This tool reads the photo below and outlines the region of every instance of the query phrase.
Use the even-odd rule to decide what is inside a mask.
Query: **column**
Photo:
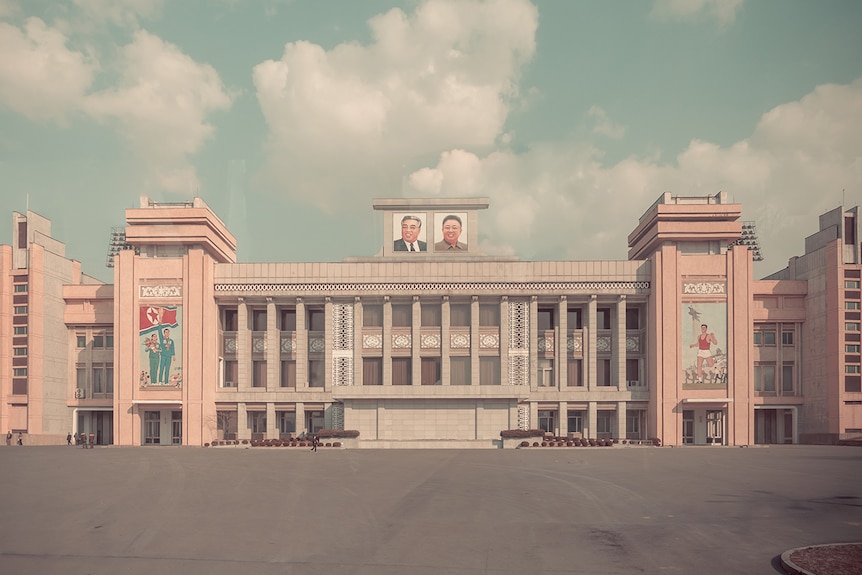
[[[596,354],[597,336],[597,296],[593,293],[588,301],[586,322],[587,328],[584,355],[584,373],[586,388],[593,391],[596,387],[597,371],[597,358]],[[591,432],[594,427],[595,421],[591,419],[590,422]]]
[[[271,297],[267,297],[267,328],[266,337],[265,358],[267,363],[266,384],[266,388],[268,392],[273,392],[278,390],[280,386],[280,333],[277,326],[277,313],[276,306]]]
[[[510,332],[508,308],[508,296],[501,296],[500,305],[499,346],[501,369],[501,385],[510,385],[509,372],[509,336]],[[515,421],[517,425],[517,410],[515,413]]]
[[[616,320],[612,340],[613,344],[612,353],[612,359],[611,363],[616,375],[616,381],[618,390],[623,391],[627,390],[626,375],[626,295],[619,295],[616,304]]]
[[[297,437],[305,435],[308,431],[305,426],[305,416],[304,403],[300,402],[295,403],[296,419],[296,433]]]
[[[364,315],[363,306],[360,297],[354,297],[353,314],[354,312],[354,331],[353,354],[353,386],[363,386],[363,361],[362,357],[363,343],[363,333]]]
[[[472,296],[470,314],[470,341],[471,385],[480,385],[480,368],[479,345],[479,301],[477,295]]]
[[[237,310],[238,321],[236,345],[237,347],[236,356],[238,372],[237,391],[247,391],[251,389],[251,343],[252,335],[249,327],[248,306],[244,298],[239,298]]]
[[[413,296],[412,307],[411,334],[411,385],[421,385],[421,360],[420,356],[421,336],[421,304],[419,296]]]
[[[617,404],[616,431],[614,438],[622,440],[622,439],[626,439],[627,419],[627,403],[624,401],[619,401]]]
[[[555,373],[557,386],[558,390],[565,390],[568,382],[567,373],[569,352],[568,351],[568,335],[569,329],[567,323],[567,298],[564,294],[560,299],[557,312],[558,320],[556,353],[555,354],[556,369]]]
[[[538,305],[536,296],[532,296],[529,305],[529,326],[528,324],[529,334],[528,342],[529,348],[529,357],[528,378],[529,386],[532,391],[536,391],[538,384],[537,377],[538,355],[538,320],[537,311]]]
[[[275,403],[271,402],[266,402],[266,420],[267,422],[266,439],[275,439],[279,438],[279,431],[277,425]]]
[[[442,385],[450,385],[451,370],[450,367],[450,346],[451,334],[450,330],[451,314],[449,296],[443,296],[441,308],[441,381]]]
[[[237,407],[237,440],[249,440],[251,437],[251,432],[248,426],[248,422],[247,411],[245,402],[238,402]]]
[[[383,306],[383,324],[382,337],[383,341],[382,358],[382,385],[392,385],[391,354],[392,344],[392,305],[389,296],[385,296]]]
[[[307,389],[308,385],[308,335],[306,313],[306,308],[302,298],[296,298],[296,330],[295,334],[296,340],[296,391],[303,389]]]
[[[565,401],[560,401],[558,405],[559,431],[559,435],[563,437],[568,437],[568,419],[567,415],[568,409],[568,403]]]
[[[333,320],[333,305],[330,297],[325,297],[324,312],[324,380],[324,386],[320,391],[331,391],[333,384],[333,371],[332,367],[333,361],[333,356],[332,352],[334,339]]]
[[[597,438],[597,402],[591,400],[588,404],[587,420],[585,423],[583,437],[588,439],[591,438]]]

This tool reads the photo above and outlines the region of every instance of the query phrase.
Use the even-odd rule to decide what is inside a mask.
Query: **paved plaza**
[[[317,454],[301,448],[99,448],[0,446],[0,573],[101,575],[173,573],[194,574],[458,575],[487,574],[777,574],[777,556],[787,549],[820,543],[862,541],[862,447],[782,446],[747,448],[546,448],[507,450],[353,450],[322,448]]]

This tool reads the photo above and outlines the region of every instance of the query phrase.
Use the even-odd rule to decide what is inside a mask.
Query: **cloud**
[[[324,207],[344,206],[345,196],[363,200],[398,187],[406,165],[443,149],[460,148],[490,149],[500,134],[513,103],[519,98],[518,83],[522,67],[533,57],[538,16],[535,6],[525,0],[493,0],[479,1],[425,0],[409,15],[397,8],[369,20],[373,41],[368,45],[345,43],[328,50],[308,42],[288,43],[280,60],[266,60],[255,67],[253,77],[259,103],[268,126],[269,175],[289,193]]]
[[[136,155],[151,171],[152,181],[148,183],[166,191],[186,194],[197,189],[199,184],[188,158],[200,149],[213,132],[213,126],[206,121],[210,113],[229,108],[233,97],[223,85],[217,73],[211,66],[196,62],[173,45],[145,31],[138,31],[130,44],[122,48],[118,64],[120,75],[119,85],[87,96],[81,107],[92,117],[116,127]]]
[[[622,125],[612,122],[608,117],[606,112],[599,106],[593,105],[587,112],[588,117],[594,119],[594,124],[592,132],[595,134],[602,135],[615,140],[621,139],[625,134],[625,129]]]
[[[76,16],[81,21],[90,23],[95,27],[100,27],[108,24],[125,28],[138,28],[140,18],[153,18],[161,14],[165,0],[73,0]]]
[[[692,20],[705,15],[716,20],[720,25],[724,26],[734,23],[737,14],[741,8],[744,0],[656,0],[652,10],[652,15],[661,19],[684,20]]]
[[[634,229],[641,214],[666,190],[680,196],[702,196],[724,191],[743,206],[743,220],[755,220],[766,260],[757,269],[764,274],[783,268],[790,257],[804,252],[803,236],[816,231],[816,216],[842,204],[842,188],[848,192],[848,205],[858,204],[862,182],[862,78],[846,85],[822,85],[798,101],[777,106],[763,115],[749,137],[726,147],[696,139],[671,162],[631,157],[609,167],[600,163],[601,149],[574,142],[536,145],[525,153],[493,152],[483,157],[460,149],[442,153],[436,165],[417,170],[406,180],[415,194],[489,196],[491,207],[482,217],[483,246],[491,253],[516,253],[524,259],[626,259],[626,236]]]
[[[60,31],[47,25],[39,18],[28,18],[21,29],[9,24],[0,22],[0,76],[0,107],[4,107],[35,121],[63,121],[69,111],[78,105],[91,84],[98,64],[85,55],[67,48],[68,38]]]

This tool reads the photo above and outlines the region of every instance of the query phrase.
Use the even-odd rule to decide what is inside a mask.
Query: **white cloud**
[[[537,9],[525,0],[491,0],[481,1],[425,0],[409,15],[396,8],[369,21],[374,40],[370,45],[341,44],[329,51],[308,42],[287,43],[281,60],[268,60],[255,67],[253,76],[259,102],[269,128],[270,174],[289,192],[325,207],[344,203],[344,195],[367,197],[379,195],[382,186],[391,194],[392,182],[399,182],[405,165],[427,154],[454,147],[491,148],[498,137],[515,98],[521,67],[534,56]]]
[[[594,124],[592,132],[595,134],[602,135],[612,139],[619,140],[625,135],[625,128],[621,125],[611,121],[606,112],[599,106],[594,105],[588,110],[587,115],[594,120]]]
[[[47,25],[39,18],[29,18],[21,29],[9,24],[0,22],[0,75],[0,105],[33,120],[53,120],[62,121],[70,110],[78,105],[92,81],[97,64],[83,54],[67,48],[68,38],[61,32]]]
[[[76,20],[87,23],[89,26],[98,28],[108,24],[124,28],[130,28],[134,29],[138,27],[140,18],[148,19],[160,15],[164,4],[164,0],[72,0],[76,10]]]
[[[198,187],[197,178],[189,163],[189,156],[200,150],[213,131],[213,127],[207,121],[207,114],[230,107],[232,97],[225,89],[217,73],[211,66],[194,61],[174,46],[144,31],[135,33],[133,41],[122,49],[118,66],[122,74],[119,86],[88,95],[83,104],[84,110],[95,118],[115,126],[141,161],[150,168],[153,180],[150,184],[164,190],[187,194]]]
[[[704,14],[714,19],[722,26],[728,25],[734,22],[737,14],[741,8],[744,0],[656,0],[652,10],[653,16],[666,19],[689,20],[700,17]]]
[[[743,206],[743,219],[756,221],[766,262],[757,266],[762,274],[783,268],[789,257],[804,252],[803,236],[816,231],[816,216],[840,205],[844,188],[848,205],[858,204],[862,190],[862,77],[848,85],[822,85],[797,102],[780,105],[763,115],[750,137],[727,147],[695,139],[671,164],[632,157],[609,167],[600,164],[601,151],[574,143],[537,146],[525,153],[495,152],[483,157],[459,150],[443,153],[436,166],[415,171],[407,181],[417,194],[488,196],[492,207],[481,217],[485,249],[497,253],[518,253],[521,258],[626,259],[627,248],[625,239],[637,224],[638,218],[665,190],[681,196],[713,195],[723,190]]]

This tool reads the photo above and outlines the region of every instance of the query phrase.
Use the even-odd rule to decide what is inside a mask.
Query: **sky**
[[[529,260],[626,260],[628,235],[659,195],[704,196],[726,191],[756,225],[764,261],[754,265],[758,278],[783,268],[790,257],[804,253],[804,238],[818,230],[817,216],[836,207],[859,205],[862,189],[862,3],[855,0],[371,0],[0,0],[0,208],[0,243],[12,244],[12,211],[32,210],[52,220],[52,232],[87,274],[110,283],[114,272],[105,265],[111,227],[124,225],[124,209],[137,207],[141,196],[168,203],[202,197],[237,237],[239,262],[335,261],[378,254],[383,244],[382,215],[372,209],[372,198],[486,197],[491,205],[479,215],[479,239],[483,253]]]

